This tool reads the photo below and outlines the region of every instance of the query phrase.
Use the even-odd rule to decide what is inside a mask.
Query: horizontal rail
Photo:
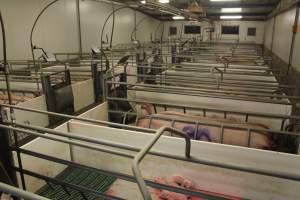
[[[33,193],[28,192],[18,188],[5,184],[0,182],[0,191],[6,194],[9,194],[15,197],[17,197],[28,200],[49,200],[49,199],[35,194]]]
[[[138,183],[137,182],[134,176],[117,172],[109,171],[77,163],[71,161],[65,160],[51,156],[42,154],[35,152],[23,149],[19,149],[21,153],[43,159],[61,164],[85,170],[93,171],[107,176],[112,176],[119,179],[130,182],[134,183]],[[208,198],[211,200],[220,200],[225,198],[214,197],[214,196],[195,191],[187,190],[189,189],[179,188],[167,185],[157,183],[153,181],[149,180],[146,179],[145,181],[149,186],[154,188],[167,190],[173,192],[179,193],[187,195],[200,197],[203,198]]]
[[[184,138],[186,143],[185,156],[190,159],[191,146],[191,142],[189,137],[184,133],[183,132],[173,128],[167,127],[163,127],[159,129],[158,129],[155,134],[153,139],[136,155],[132,163],[132,169],[133,173],[135,176],[140,190],[145,200],[150,200],[152,199],[145,182],[142,176],[141,169],[140,171],[139,165],[143,159],[146,155],[151,149],[163,134],[168,131],[174,134]]]
[[[5,104],[0,103],[0,107],[5,107],[14,109],[19,110],[25,111],[42,114],[46,115],[55,116],[61,117],[67,119],[71,119],[86,122],[90,123],[103,125],[116,128],[123,128],[129,130],[145,132],[152,133],[156,133],[153,130],[144,128],[139,128],[126,125],[104,121],[98,120],[88,119],[90,118],[85,118],[69,115],[58,113],[41,110],[28,108],[13,105]]]
[[[140,104],[148,104],[157,105],[161,107],[165,107],[166,106],[174,108],[181,108],[187,110],[198,110],[210,112],[224,113],[231,114],[244,115],[250,117],[262,117],[278,119],[289,119],[300,120],[300,116],[293,115],[273,114],[264,113],[256,112],[246,112],[234,110],[222,109],[217,109],[206,107],[193,106],[185,105],[180,105],[169,103],[168,104],[164,103],[157,102],[151,101],[146,101],[131,99],[120,98],[114,97],[107,97],[107,100],[111,100],[137,103]]]
[[[150,92],[157,93],[163,93],[183,95],[191,96],[206,97],[217,98],[222,99],[241,100],[246,101],[257,102],[277,104],[286,105],[294,105],[287,100],[291,96],[264,94],[265,95],[257,94],[253,94],[241,93],[238,95],[233,93],[238,93],[236,92],[231,93],[229,92],[216,90],[212,91],[202,91],[199,89],[183,87],[168,86],[162,85],[140,84],[136,84],[123,82],[113,81],[107,81],[106,84],[124,85],[131,86],[127,88],[127,90],[138,91]],[[292,96],[291,99],[294,100],[300,100],[299,97]],[[190,90],[195,90],[191,92]],[[284,100],[281,99],[286,99]]]

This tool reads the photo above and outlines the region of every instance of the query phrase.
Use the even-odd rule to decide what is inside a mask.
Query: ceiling
[[[247,0],[231,1],[233,2],[227,1],[213,2],[209,0],[196,0],[199,5],[201,5],[206,13],[207,17],[214,20],[219,19],[221,15],[242,15],[244,20],[264,20],[272,11],[276,7],[280,0]],[[167,13],[163,13],[155,9],[151,9],[143,8],[141,11],[158,19],[163,20],[171,20],[173,15]],[[179,9],[186,9],[193,0],[170,0],[170,5],[175,7]],[[242,8],[242,13],[221,13],[221,8]]]

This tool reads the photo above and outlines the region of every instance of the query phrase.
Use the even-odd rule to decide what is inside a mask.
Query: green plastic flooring
[[[91,171],[74,168],[70,167],[66,169],[56,177],[58,180],[78,186],[84,187],[95,190],[102,193],[106,192],[116,180],[116,178],[103,175],[96,172],[91,172]],[[69,195],[61,186],[50,183],[52,186],[46,185],[37,191],[36,193],[40,195],[50,199],[61,200],[80,200],[84,199],[82,195],[78,191],[68,188]],[[84,193],[86,198],[89,200],[102,200],[103,198],[98,197],[88,193]]]

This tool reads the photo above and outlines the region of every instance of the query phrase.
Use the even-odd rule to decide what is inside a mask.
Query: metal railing
[[[226,199],[226,198],[187,189],[183,189],[156,183],[152,181],[143,179],[139,170],[138,164],[142,161],[146,154],[158,156],[164,158],[184,161],[188,163],[196,163],[198,164],[250,173],[296,181],[300,181],[300,175],[288,172],[280,172],[229,163],[221,163],[216,161],[201,159],[196,156],[190,155],[190,150],[191,146],[190,139],[187,138],[183,132],[170,127],[163,127],[157,131],[149,130],[150,132],[155,133],[151,142],[147,143],[145,147],[139,148],[125,144],[117,143],[111,141],[84,136],[85,134],[76,135],[56,130],[24,124],[14,123],[10,125],[0,125],[0,128],[6,129],[14,132],[18,134],[21,132],[49,140],[56,141],[67,144],[81,147],[87,149],[106,153],[134,160],[132,165],[135,175],[133,176],[95,168],[66,160],[20,148],[14,148],[13,150],[17,152],[57,163],[82,169],[85,169],[112,176],[121,179],[139,184],[141,192],[144,194],[145,199],[150,199],[146,188],[144,187],[147,185],[154,188],[168,190],[177,193],[212,199]],[[178,134],[186,139],[186,150],[184,156],[167,153],[151,150],[152,146],[155,144],[165,131],[170,131],[175,134]],[[21,163],[18,163],[18,168],[16,165],[14,169],[24,175],[28,175],[43,180],[47,183],[51,183],[59,185],[64,188],[70,188],[80,192],[84,198],[87,193],[108,199],[120,199],[120,198],[101,193],[87,188],[66,183],[58,180],[21,167]],[[14,109],[26,110],[33,112],[54,115],[63,116],[69,119],[74,119],[86,122],[104,124],[110,127],[129,127],[124,125],[101,121],[88,119],[38,110],[12,106],[0,105]],[[140,131],[145,129],[134,127],[130,129]],[[137,152],[137,155],[127,152]],[[116,151],[114,148],[120,149]]]
[[[28,192],[12,186],[5,184],[0,182],[0,192],[3,192],[4,194],[8,194],[14,197],[16,197],[28,200],[49,200],[49,199],[35,194],[33,193]],[[0,197],[1,199],[1,195],[0,193]]]

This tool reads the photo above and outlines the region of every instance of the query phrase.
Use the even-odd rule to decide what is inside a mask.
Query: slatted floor
[[[109,189],[111,185],[115,182],[116,178],[103,175],[98,173],[80,169],[74,168],[69,167],[56,177],[57,179],[61,181],[79,186],[85,187],[104,193]],[[50,199],[61,200],[79,200],[83,199],[94,200],[101,200],[104,198],[97,197],[93,195],[86,193],[84,198],[77,190],[68,189],[69,195],[61,186],[52,184],[50,185],[52,186],[46,185],[36,192],[38,194],[45,197]]]

